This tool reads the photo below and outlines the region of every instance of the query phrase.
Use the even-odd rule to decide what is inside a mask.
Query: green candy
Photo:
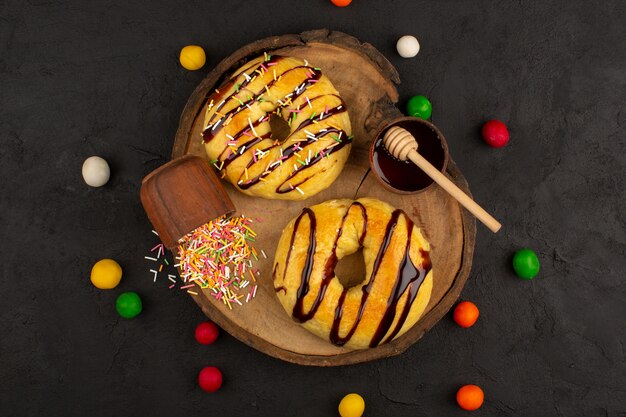
[[[513,258],[513,268],[518,277],[528,280],[533,279],[538,273],[540,269],[540,265],[539,260],[535,252],[530,249],[525,248],[516,252]]]
[[[432,105],[430,101],[425,96],[421,95],[417,95],[412,97],[407,103],[406,110],[408,115],[426,120],[430,119],[432,112]]]
[[[116,309],[119,315],[125,318],[130,319],[134,318],[141,313],[142,309],[142,302],[138,294],[134,292],[126,292],[119,295],[116,301]]]

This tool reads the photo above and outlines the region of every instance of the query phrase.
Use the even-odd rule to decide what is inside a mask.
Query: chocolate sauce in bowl
[[[375,141],[372,157],[372,165],[381,180],[393,188],[406,192],[414,192],[423,189],[432,184],[433,180],[414,164],[410,161],[401,161],[391,155],[384,145],[383,140],[386,131],[383,131]],[[440,170],[444,168],[446,157],[446,152],[436,131],[428,125],[416,120],[402,120],[392,126],[399,126],[410,132],[416,139],[418,143],[418,152],[427,160]]]

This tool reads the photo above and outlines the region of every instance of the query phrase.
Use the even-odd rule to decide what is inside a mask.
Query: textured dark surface
[[[625,206],[626,2],[618,1],[375,1],[356,0],[347,9],[336,9],[327,0],[209,1],[74,2],[6,0],[0,3],[0,231],[2,238],[0,341],[0,416],[172,416],[183,415],[334,416],[340,396],[354,390],[366,398],[368,416],[466,416],[454,403],[454,392],[463,383],[478,383],[486,391],[486,404],[475,416],[626,416],[626,267]],[[342,30],[376,46],[399,68],[403,103],[411,94],[426,93],[434,104],[433,120],[446,135],[452,155],[468,179],[476,197],[505,224],[498,236],[479,228],[474,267],[462,297],[478,303],[482,316],[471,330],[462,330],[447,317],[402,356],[363,365],[328,369],[298,367],[264,356],[224,334],[213,347],[200,346],[193,340],[193,329],[203,316],[190,298],[168,290],[164,281],[153,284],[144,255],[156,242],[138,199],[140,178],[167,160],[180,113],[187,98],[206,71],[239,46],[265,36],[321,28]],[[87,279],[93,261],[108,256],[121,262],[126,276],[116,291],[99,291]],[[529,283],[516,278],[509,267],[512,252],[523,245],[536,249],[542,261],[541,275]],[[94,153],[109,160],[113,179],[102,189],[90,189],[81,181],[81,161]],[[495,116],[509,123],[512,139],[508,147],[496,151],[483,144],[477,133],[482,121]],[[132,322],[117,318],[114,299],[123,290],[138,290],[144,299],[145,312]],[[178,49],[189,43],[204,45],[209,57],[205,70],[187,73],[177,62]],[[220,393],[208,395],[196,388],[196,372],[207,364],[221,367],[226,381]],[[423,47],[417,58],[404,61],[395,54],[395,39],[405,33],[416,34]]]

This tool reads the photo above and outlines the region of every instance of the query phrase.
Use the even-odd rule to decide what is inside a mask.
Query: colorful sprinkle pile
[[[182,273],[181,278],[184,284],[180,289],[188,289],[189,293],[198,295],[190,290],[196,285],[203,289],[209,289],[212,295],[231,309],[233,304],[243,305],[242,301],[247,303],[256,296],[257,289],[256,278],[260,273],[258,269],[254,268],[253,259],[258,260],[258,255],[251,243],[255,241],[256,234],[251,228],[252,220],[242,215],[227,218],[223,216],[197,228],[180,241],[177,265]]]

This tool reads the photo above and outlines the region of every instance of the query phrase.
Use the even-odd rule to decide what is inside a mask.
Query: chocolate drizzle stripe
[[[238,146],[237,149],[230,154],[225,158],[222,156],[230,149],[227,145],[218,158],[224,164],[219,168],[224,169],[235,160],[247,152],[239,152],[242,146],[245,146],[247,150],[265,139],[271,138],[271,131],[269,133],[256,137]],[[327,151],[325,155],[333,153],[339,150],[352,140],[345,131],[334,128],[327,128],[322,132],[317,132],[314,136],[315,139],[308,138],[304,145],[303,149],[314,142],[321,137],[327,134],[336,133],[341,139],[340,143]],[[246,173],[241,174],[237,181],[239,189],[246,189],[251,187],[260,182],[279,166],[278,164],[269,167],[258,176],[247,181],[243,182],[242,178]],[[322,121],[333,115],[344,112],[346,108],[344,103],[338,95],[334,94],[324,94],[310,99],[311,102],[330,95],[337,97],[341,102],[341,104],[325,113],[318,116],[317,121]],[[309,179],[310,177],[293,186],[293,188],[281,189],[283,185],[303,169],[315,164],[323,158],[319,155],[308,164],[302,167],[297,171],[293,172],[287,179],[276,188],[276,193],[285,193],[294,191],[296,187],[301,185]],[[246,133],[251,131],[250,126],[246,126],[234,135],[231,140],[240,140]],[[311,119],[307,119],[302,123],[289,135],[290,137],[314,121]],[[284,148],[283,157],[292,155],[295,151],[292,147]],[[264,118],[252,123],[252,127],[257,127],[266,121]],[[283,144],[277,143],[264,149],[264,152],[279,146],[283,146]],[[246,167],[249,168],[256,162],[252,157]],[[298,144],[302,146],[302,142]]]
[[[297,67],[288,68],[275,79],[273,79],[260,90],[254,94],[246,101],[241,100],[241,105],[221,115],[219,119],[213,123],[218,111],[223,104],[231,100],[236,93],[233,93],[220,104],[208,122],[208,125],[202,133],[205,142],[209,142],[221,129],[228,118],[237,114],[247,108],[247,106],[256,101],[262,95],[270,88],[285,74],[292,71],[303,68],[310,69],[313,75],[307,78],[294,89],[290,96],[292,101],[302,94],[312,85],[320,79],[322,74],[321,71],[305,66],[295,66]],[[283,108],[287,105],[284,104],[279,107]]]
[[[364,312],[366,303],[377,276],[377,273],[385,253],[387,249],[401,213],[401,210],[395,210],[392,214],[391,218],[387,225],[383,239],[374,262],[372,270],[368,284],[362,287],[362,294],[360,303],[356,318],[350,329],[346,335],[342,337],[339,334],[339,330],[343,312],[343,306],[348,289],[344,289],[335,311],[335,315],[329,338],[332,343],[336,345],[341,346],[348,342],[352,337],[356,330]]]
[[[237,141],[241,139],[247,133],[251,132],[251,128],[247,125],[238,132],[233,135],[230,141]],[[229,150],[229,146],[226,146],[225,148],[219,156],[218,159],[222,160],[226,163],[221,167],[223,168],[229,165],[231,161],[222,159],[224,154]],[[247,149],[257,143],[256,138],[238,146],[237,151],[244,145]],[[259,120],[252,123],[252,127],[257,127],[268,120],[264,118]],[[334,94],[326,94],[319,96],[317,96],[309,100],[312,102],[317,99],[330,95],[337,97],[341,100],[341,98]],[[262,138],[271,138],[271,131],[267,134],[260,137]],[[291,136],[300,130],[300,126],[299,126],[288,136]],[[345,137],[349,140],[348,136],[344,131]],[[233,158],[234,159],[238,158],[236,154]],[[275,147],[271,146],[265,150]],[[342,100],[342,105],[345,105]],[[236,152],[239,155],[243,155]],[[275,146],[279,146],[279,144]]]
[[[329,337],[332,343],[339,346],[346,344],[353,336],[363,316],[367,302],[386,252],[389,246],[400,217],[403,216],[406,222],[407,242],[392,290],[387,302],[387,306],[375,333],[370,342],[370,347],[378,346],[384,338],[383,344],[393,340],[403,327],[423,282],[431,268],[431,264],[428,251],[420,249],[422,263],[418,268],[409,257],[414,224],[402,210],[394,210],[388,223],[371,272],[368,284],[362,287],[362,295],[355,320],[345,336],[338,335],[343,313],[343,309],[348,290],[344,288],[338,300]],[[314,212],[306,207],[295,222],[286,259],[283,279],[284,283],[291,254],[302,218],[309,216],[309,244],[292,315],[293,319],[301,323],[305,322],[313,318],[322,302],[329,284],[335,276],[334,270],[338,261],[336,253],[338,242],[342,235],[346,220],[353,206],[359,206],[363,219],[363,229],[358,240],[361,246],[367,233],[367,209],[358,201],[351,204],[342,218],[330,255],[325,261],[322,279],[316,296],[308,312],[304,312],[304,299],[310,291],[310,278],[313,270],[316,245],[316,220]],[[398,317],[398,305],[401,298],[408,293],[405,303]],[[286,291],[286,287],[275,287],[275,292]],[[395,320],[396,326],[390,331]]]
[[[307,249],[307,254],[301,276],[301,282],[296,295],[296,302],[293,309],[293,318],[301,323],[306,321],[313,317],[317,308],[311,310],[305,314],[303,304],[305,296],[308,294],[310,288],[309,283],[310,277],[314,264],[314,258],[316,246],[316,220],[314,212],[310,208],[305,208],[294,224],[294,229],[291,241],[292,246],[301,220],[306,214],[309,218],[309,245]],[[291,250],[291,246],[287,257],[289,258]]]
[[[227,167],[235,160],[244,154],[246,152],[240,152],[241,147],[245,147],[246,151],[250,149],[255,145],[261,142],[266,139],[271,139],[271,133],[266,133],[266,134],[256,137],[244,143],[238,147],[234,150],[231,150],[230,154],[221,160],[225,163],[220,167],[223,169]],[[221,159],[224,153],[230,148],[227,148],[220,156]]]
[[[421,249],[419,250],[422,257],[422,264],[418,272],[420,273],[415,278],[411,279],[408,285],[409,293],[401,314],[394,329],[383,343],[386,343],[394,339],[401,329],[410,311],[411,307],[417,296],[419,290],[425,278],[432,267],[430,262],[429,253]],[[414,271],[416,268],[406,253],[404,262],[408,261],[412,266]],[[394,312],[397,307],[397,299],[394,306]],[[398,298],[399,299],[402,295],[402,291]]]
[[[278,56],[274,56],[268,61],[264,61],[259,64],[249,73],[245,72],[252,66],[250,66],[220,87],[219,86],[218,91],[225,91],[230,90],[243,76],[244,80],[239,85],[238,91],[235,91],[228,96],[218,95],[221,100],[215,109],[218,111],[232,99],[234,95],[239,93],[243,89],[251,82],[256,75],[257,71],[259,71],[268,64],[275,64],[284,59],[284,57]],[[213,122],[214,114],[209,122]]]
[[[370,347],[378,346],[391,327],[397,314],[397,307],[400,299],[408,290],[409,294],[394,328],[386,339],[385,343],[391,340],[398,334],[407,318],[412,305],[423,282],[431,267],[428,252],[420,249],[420,253],[422,257],[422,264],[419,268],[415,266],[410,258],[410,247],[414,223],[400,210],[395,210],[387,226],[385,235],[375,261],[368,285],[363,288],[363,294],[356,319],[348,333],[343,337],[339,337],[339,329],[347,290],[345,288],[341,295],[336,310],[333,324],[329,338],[335,345],[342,345],[348,342],[355,332],[362,317],[366,302],[386,250],[400,215],[405,217],[407,233],[407,242],[404,253],[384,314],[370,343]]]
[[[336,152],[351,142],[351,138],[344,131],[333,128],[328,128],[323,132],[318,132],[319,137],[332,133],[340,133],[343,138],[339,144],[325,151],[326,155]],[[239,188],[244,190],[253,186],[261,181],[275,170],[281,164],[276,164],[269,167],[262,173],[256,177],[248,180],[247,182],[241,182],[241,175],[237,184]],[[325,113],[328,117],[345,111],[345,107],[343,104],[331,109]],[[292,156],[295,152],[294,146],[291,146],[283,149],[283,157],[285,160]],[[308,137],[303,146],[302,145],[302,141],[299,145],[304,152],[305,148],[318,140],[316,135],[315,139]],[[304,166],[297,171],[300,172],[304,167],[309,167],[320,161],[322,158],[318,155],[315,159],[310,161],[308,165]],[[300,125],[298,127],[291,135],[312,122],[312,119],[308,119]],[[276,190],[278,193],[284,183],[281,183]],[[281,192],[288,192],[293,190],[289,189]],[[248,168],[252,165],[250,164]]]
[[[297,127],[292,134],[296,132],[313,123],[319,122],[325,120],[330,117],[334,115],[342,113],[346,111],[346,106],[342,99],[339,97],[341,101],[341,104],[335,107],[330,109],[326,112],[321,113],[316,117],[307,119],[300,123]],[[315,97],[315,99],[326,96],[331,95],[338,97],[337,95],[333,94],[329,94],[327,95],[319,96]]]
[[[310,308],[308,313],[304,313],[303,308],[304,297],[308,294],[311,269],[305,275],[303,270],[301,285],[297,295],[296,303],[294,306],[292,317],[301,323],[309,320],[314,317],[323,299],[329,284],[335,276],[334,271],[337,262],[336,249],[339,238],[341,237],[346,218],[348,217],[350,210],[353,206],[360,206],[362,210],[364,221],[364,231],[366,227],[367,218],[365,209],[360,202],[353,202],[348,208],[341,221],[334,243],[331,253],[325,262],[324,273],[317,295]],[[307,260],[305,265],[312,264],[313,260],[309,261],[308,257],[311,253],[307,252]],[[301,292],[302,288],[306,288],[306,292]],[[297,231],[294,227],[294,236]],[[311,239],[315,239],[314,234]]]
[[[305,165],[302,166],[295,170],[277,187],[275,191],[280,194],[289,192],[294,190],[295,186],[284,189],[283,188],[288,182],[301,172],[321,161],[326,156],[338,151],[352,141],[348,139],[347,132],[333,128],[328,128],[325,132],[320,132],[313,136],[317,139],[332,133],[339,133],[344,139],[331,148],[327,148],[323,155],[319,153]],[[305,143],[305,147],[316,141],[314,140],[310,139]],[[307,180],[312,177],[307,178],[296,185],[297,186],[301,185]]]
[[[252,65],[248,65],[238,74],[224,82],[221,86],[217,88],[218,93],[214,97],[214,104],[216,100],[217,102],[215,109],[217,112],[237,93],[236,91],[227,96],[224,93],[229,90],[238,83],[236,82],[244,76],[244,80],[239,85],[239,90],[246,87],[253,79],[254,75],[251,76],[246,72],[255,65],[253,63]],[[254,74],[262,68],[262,65],[266,65],[272,63],[277,63],[285,58],[281,56],[273,56],[270,60],[264,61],[260,64],[257,65],[255,69],[250,72]],[[211,122],[213,120],[212,116]]]
[[[326,261],[324,271],[324,276],[331,278],[335,276],[334,271],[337,264],[338,260],[336,253],[338,242],[342,235],[345,222],[349,214],[352,207],[357,206],[361,209],[362,216],[363,220],[363,230],[359,238],[359,243],[361,247],[367,230],[367,213],[365,207],[359,202],[355,200],[348,208],[341,221],[341,223],[334,241],[331,253]]]
[[[279,287],[274,287],[275,292],[277,293],[283,291],[285,295],[287,292],[287,291],[286,287],[282,286],[277,286]],[[272,275],[272,279],[275,284],[276,278],[276,274],[278,266],[278,263],[276,263],[273,268]]]
[[[390,296],[387,302],[387,306],[379,325],[370,343],[370,347],[376,347],[388,332],[397,314],[397,308],[399,301],[408,289],[409,293],[404,308],[394,329],[386,341],[392,340],[400,330],[405,320],[416,297],[418,291],[427,273],[425,266],[416,267],[410,258],[410,248],[414,223],[405,215],[407,234],[407,242],[404,252]],[[420,250],[423,259],[428,259],[423,255],[428,253]]]

